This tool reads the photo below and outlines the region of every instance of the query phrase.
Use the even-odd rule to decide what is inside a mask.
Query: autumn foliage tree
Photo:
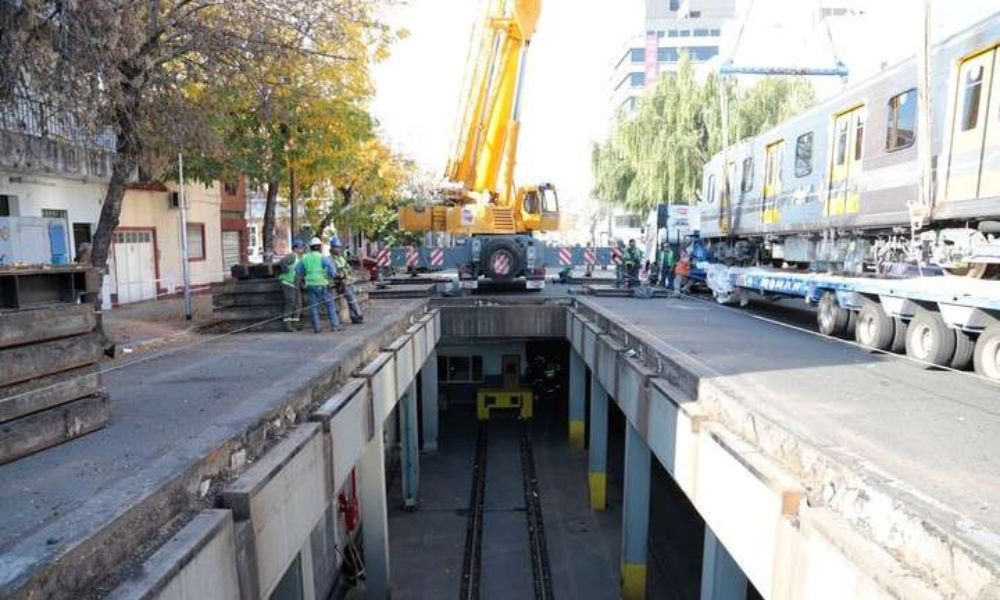
[[[341,94],[358,84],[347,64],[365,72],[373,52],[384,52],[390,32],[376,17],[383,0],[247,0],[220,2],[216,0],[24,0],[0,3],[0,48],[8,48],[0,72],[0,104],[7,102],[19,91],[39,94],[73,110],[77,122],[89,124],[94,131],[112,130],[117,140],[111,176],[94,239],[92,259],[94,266],[106,267],[113,231],[118,225],[126,184],[132,180],[143,154],[159,147],[206,150],[199,142],[208,120],[197,96],[212,97],[211,90],[231,86],[233,105],[242,107],[236,127],[255,133],[235,155],[247,160],[229,162],[230,156],[215,156],[217,148],[211,148],[201,166],[225,169],[244,166],[267,185],[281,178],[296,123],[283,117],[298,114],[288,99]],[[328,87],[299,88],[303,71],[307,79],[322,80]],[[249,160],[255,151],[264,154],[260,163]],[[338,74],[325,75],[326,71],[339,69]]]

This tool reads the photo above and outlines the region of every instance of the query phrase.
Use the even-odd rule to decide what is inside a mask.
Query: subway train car
[[[716,258],[728,264],[783,264],[828,268],[849,273],[876,270],[905,259],[910,246],[911,206],[919,202],[918,122],[920,110],[917,61],[912,57],[757,136],[732,145],[713,157],[705,166],[699,206],[702,236]],[[935,45],[931,50],[930,72],[932,111],[931,150],[934,164],[931,209],[920,231],[924,259],[956,273],[994,279],[1000,272],[1000,17],[999,13]]]

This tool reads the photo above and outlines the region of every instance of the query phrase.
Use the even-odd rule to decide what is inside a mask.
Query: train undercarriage
[[[879,230],[829,230],[817,232],[742,238],[709,240],[705,243],[715,260],[729,266],[785,266],[816,271],[827,271],[847,274],[886,273],[895,265],[912,264],[941,268],[950,274],[982,279],[1000,279],[1000,221],[983,221],[973,228],[956,222],[922,232],[912,242],[909,230],[903,227]]]

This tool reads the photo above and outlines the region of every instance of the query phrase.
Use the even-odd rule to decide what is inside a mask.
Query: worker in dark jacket
[[[298,330],[300,326],[301,308],[301,294],[297,266],[305,250],[305,245],[303,241],[296,239],[292,247],[293,251],[287,255],[278,263],[280,273],[279,278],[284,300],[283,320],[286,330],[290,332]]]
[[[320,304],[325,306],[330,323],[332,332],[339,330],[340,320],[338,312],[335,308],[330,288],[337,275],[336,269],[329,257],[324,256],[321,252],[322,241],[315,237],[310,240],[310,252],[301,258],[296,267],[298,277],[304,281],[309,294],[311,323],[315,333],[321,333],[319,313]]]
[[[623,262],[625,267],[626,279],[626,287],[630,288],[639,284],[639,273],[642,262],[642,251],[637,247],[635,239],[630,239],[623,255]]]
[[[364,317],[356,297],[356,292],[353,283],[353,275],[339,237],[335,235],[330,242],[330,250],[333,263],[337,270],[336,287],[337,293],[343,296],[347,302],[352,323],[359,324],[364,322]]]
[[[676,256],[672,246],[668,243],[664,243],[661,247],[659,260],[660,274],[660,286],[666,289],[670,289],[673,287],[674,269],[676,262]]]

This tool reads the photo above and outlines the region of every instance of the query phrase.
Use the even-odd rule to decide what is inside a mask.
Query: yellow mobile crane
[[[561,224],[556,188],[548,183],[515,188],[514,179],[527,51],[540,14],[542,0],[487,0],[486,16],[481,22],[470,53],[470,73],[463,98],[454,149],[444,174],[449,183],[438,201],[429,205],[403,207],[399,215],[400,228],[406,231],[437,231],[470,236],[467,253],[452,255],[463,279],[474,282],[482,276],[496,281],[525,277],[530,289],[544,286],[544,267],[539,266],[544,248],[532,236],[532,232],[557,230]]]

